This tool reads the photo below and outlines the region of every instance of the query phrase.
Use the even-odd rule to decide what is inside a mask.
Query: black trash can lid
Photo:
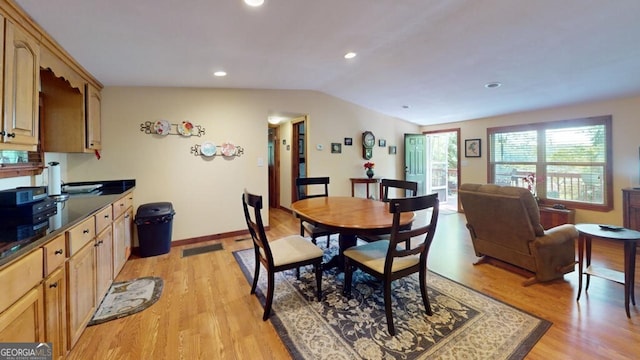
[[[175,213],[171,202],[157,202],[155,203],[151,203],[140,205],[137,210],[136,215],[136,219],[152,218],[170,215],[174,215]]]

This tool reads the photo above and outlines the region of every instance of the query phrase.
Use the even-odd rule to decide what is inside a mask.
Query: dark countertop
[[[65,201],[57,203],[57,213],[48,219],[36,225],[30,224],[25,225],[33,235],[19,239],[17,235],[20,231],[6,225],[0,226],[0,267],[26,254],[32,250],[41,246],[52,239],[93,214],[119,199],[125,194],[132,191],[135,187],[135,180],[111,180],[109,181],[100,181],[68,183],[72,185],[85,185],[102,184],[101,190],[90,193],[73,194]]]

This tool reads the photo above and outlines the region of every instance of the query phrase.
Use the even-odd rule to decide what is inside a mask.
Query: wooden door
[[[422,134],[404,134],[404,144],[405,150],[404,154],[405,162],[405,180],[410,181],[418,182],[418,195],[424,195],[426,192],[425,179],[426,181],[426,136]]]
[[[112,227],[110,226],[96,237],[94,245],[96,249],[95,253],[96,255],[96,298],[95,303],[99,304],[101,300],[109,288],[113,280],[113,234]]]
[[[94,243],[90,242],[78,251],[67,262],[67,306],[68,328],[68,348],[72,348],[78,340],[87,324],[93,316],[96,306],[96,270],[94,254]]]
[[[86,104],[85,114],[86,118],[86,148],[90,150],[101,150],[101,98],[100,91],[92,85],[88,84],[85,92],[86,100],[85,104]]]
[[[45,320],[46,327],[45,332],[45,341],[52,343],[53,359],[63,359],[66,355],[67,351],[66,300],[66,288],[65,271],[64,266],[54,271],[44,282]]]
[[[40,82],[39,77],[39,43],[19,27],[7,20],[5,31],[5,57],[4,80],[4,134],[2,138],[4,142],[20,145],[25,145],[25,148],[35,152],[38,142],[39,99],[38,95]]]
[[[43,293],[42,286],[39,285],[28,292],[16,302],[6,310],[0,314],[0,342],[44,342],[44,312]]]

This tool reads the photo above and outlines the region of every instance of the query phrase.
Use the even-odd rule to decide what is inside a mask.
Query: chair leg
[[[388,331],[390,335],[395,336],[395,330],[393,321],[393,317],[391,303],[391,280],[384,280],[384,297],[385,311],[387,323]]]
[[[250,294],[254,294],[257,287],[258,279],[259,279],[260,265],[261,264],[258,256],[256,252],[255,260],[255,264],[254,277],[251,289]]]
[[[427,288],[426,275],[427,272],[428,271],[424,270],[419,272],[419,277],[421,293],[426,313],[430,316],[433,315],[428,296]]]
[[[349,298],[351,297],[352,274],[353,269],[348,257],[344,257],[344,280],[343,295]]]
[[[321,287],[322,279],[322,262],[321,260],[314,264],[317,290],[317,295],[318,301],[321,301],[322,295],[322,285]]]
[[[263,321],[265,321],[269,318],[271,309],[274,291],[274,274],[272,271],[268,271],[268,284],[266,300],[265,304],[263,317]]]

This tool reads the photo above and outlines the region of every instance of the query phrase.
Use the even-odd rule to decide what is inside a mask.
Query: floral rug
[[[163,288],[163,279],[156,277],[144,277],[128,281],[120,282],[114,282],[87,326],[95,325],[130,315],[141,311],[147,308],[153,304],[160,298]]]
[[[320,303],[315,296],[315,282],[313,272],[310,268],[301,270],[300,279],[296,279],[295,270],[276,273],[276,286],[270,319],[294,359],[523,359],[551,325],[551,323],[484,295],[430,271],[427,280],[429,297],[434,314],[427,317],[421,298],[417,274],[394,282],[392,286],[393,313],[397,336],[389,336],[385,317],[382,286],[376,279],[361,271],[353,272],[352,299],[347,299],[342,294],[344,275],[333,269],[324,271],[322,282],[323,298]],[[254,262],[253,249],[234,251],[234,255],[249,283],[253,280]],[[263,306],[266,292],[266,271],[262,268],[257,292]],[[337,252],[337,240],[332,239],[332,247],[325,252],[325,262]]]

